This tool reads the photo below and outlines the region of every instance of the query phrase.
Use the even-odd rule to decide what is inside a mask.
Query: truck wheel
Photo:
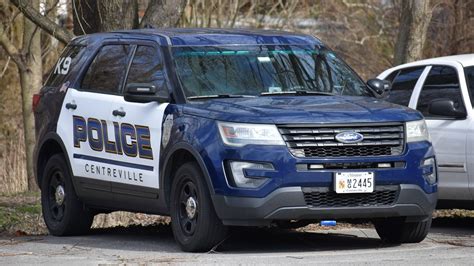
[[[61,154],[56,154],[49,159],[45,167],[43,178],[41,184],[41,195],[42,211],[45,223],[50,233],[55,236],[76,235],[84,234],[89,230],[93,220],[93,215],[85,209],[83,204],[77,197],[71,179],[71,175],[67,166],[67,162]]]
[[[181,166],[177,171],[174,177],[171,189],[171,204],[170,208],[173,234],[176,241],[180,246],[183,251],[196,252],[208,251],[225,238],[227,229],[216,215],[204,177],[199,167],[196,163],[188,162]]]
[[[427,235],[431,226],[432,221],[432,217],[431,215],[424,220],[419,222],[407,222],[402,219],[392,218],[386,218],[386,219],[374,222],[375,227],[378,234],[383,241],[390,243],[394,243],[398,244],[403,243],[417,243],[423,241]]]

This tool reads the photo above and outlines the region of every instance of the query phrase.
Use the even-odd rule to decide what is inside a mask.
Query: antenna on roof
[[[146,29],[152,29],[156,28],[152,25],[148,23],[146,24],[145,24],[143,28]]]

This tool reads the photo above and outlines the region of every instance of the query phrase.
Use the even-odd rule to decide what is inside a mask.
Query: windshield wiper
[[[315,91],[305,90],[297,90],[295,91],[291,91],[271,92],[264,92],[259,95],[264,96],[270,96],[289,95],[303,96],[308,95],[316,95],[333,96],[337,94]]]
[[[224,94],[220,94],[218,95],[209,95],[191,96],[186,98],[189,100],[195,100],[204,99],[223,98],[253,98],[257,96],[249,95],[240,95]]]

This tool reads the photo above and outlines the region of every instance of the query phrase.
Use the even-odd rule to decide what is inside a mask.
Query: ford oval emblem
[[[336,140],[342,143],[357,143],[363,141],[364,137],[362,134],[352,131],[346,131],[339,133],[335,136]]]

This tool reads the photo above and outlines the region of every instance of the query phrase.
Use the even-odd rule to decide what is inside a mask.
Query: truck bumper
[[[238,197],[218,195],[213,196],[214,207],[218,216],[225,225],[248,226],[265,226],[276,220],[314,220],[337,219],[372,219],[390,217],[405,217],[414,221],[424,219],[431,214],[437,203],[437,193],[425,193],[419,186],[410,184],[377,187],[378,194],[371,195],[372,193],[361,195],[348,194],[340,195],[333,192],[326,188],[283,187],[275,190],[264,198]],[[386,193],[387,189],[395,192],[395,194]]]

